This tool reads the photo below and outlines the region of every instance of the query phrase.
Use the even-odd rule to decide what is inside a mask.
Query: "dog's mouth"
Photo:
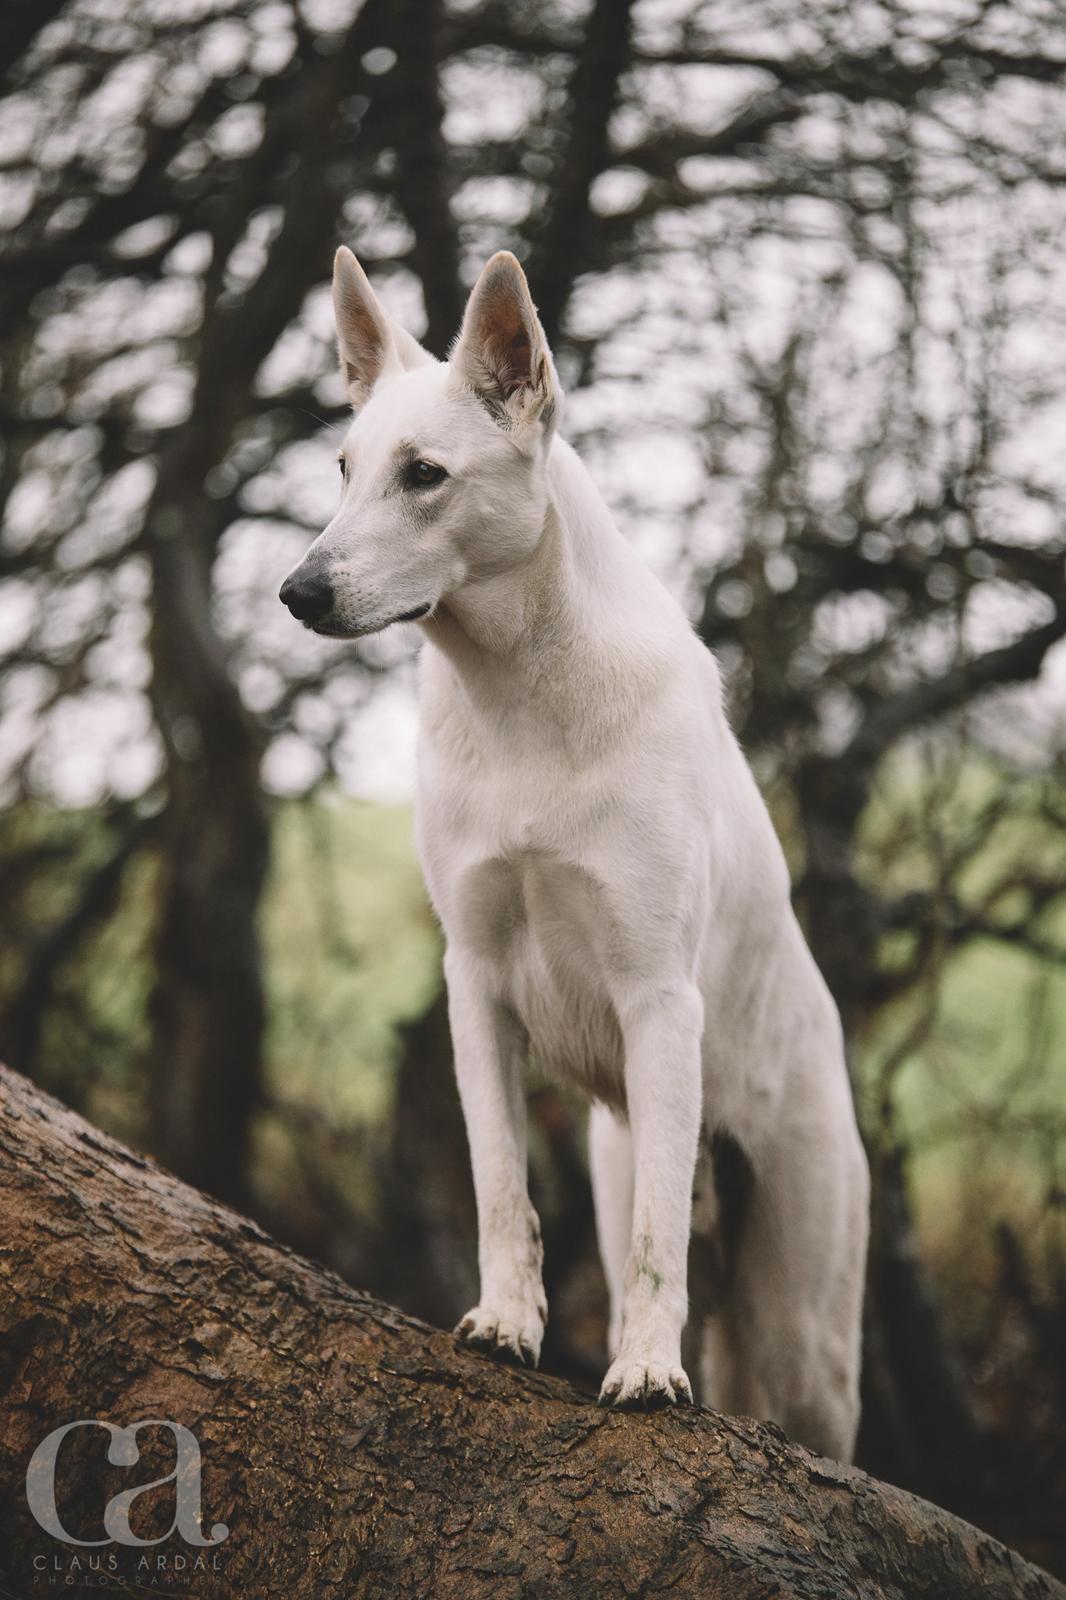
[[[331,622],[328,617],[318,621],[305,623],[306,627],[323,637],[338,639],[355,639],[377,633],[395,624],[415,621],[427,615],[432,608],[432,603],[426,602],[404,612],[365,627],[343,627]]]

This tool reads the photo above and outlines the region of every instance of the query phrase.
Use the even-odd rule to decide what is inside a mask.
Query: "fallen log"
[[[642,1415],[605,1413],[562,1381],[505,1368],[349,1286],[98,1131],[16,1074],[0,1068],[0,1585],[7,1596],[106,1589],[228,1597],[510,1600],[578,1596],[900,1600],[1066,1600],[1066,1589],[985,1534],[927,1503],[791,1445],[777,1429],[698,1410]]]

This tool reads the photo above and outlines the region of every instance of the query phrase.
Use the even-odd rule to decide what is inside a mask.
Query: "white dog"
[[[784,858],[754,781],[725,719],[717,667],[677,605],[622,538],[580,461],[556,433],[562,394],[520,264],[506,252],[492,257],[475,286],[450,361],[437,363],[383,309],[351,252],[336,255],[334,296],[342,369],[355,414],[340,455],[345,489],[337,515],[283,584],[281,599],[319,633],[350,639],[418,618],[423,632],[417,838],[427,884],[446,936],[445,968],[458,1083],[468,1131],[479,1220],[480,1299],[457,1329],[469,1343],[535,1365],[546,1319],[539,1223],[528,1198],[524,1086],[527,1059],[591,1097],[591,1163],[600,1245],[611,1299],[611,1359],[600,1402],[645,1406],[692,1399],[680,1348],[688,1311],[687,1260],[696,1181],[695,1279],[717,1280],[698,1348],[702,1398],[721,1409],[775,1420],[800,1441],[844,1460],[853,1451],[869,1180],[849,1092],[838,1016],[793,915]],[[715,1164],[744,1176],[745,1209],[731,1249],[717,1248]]]

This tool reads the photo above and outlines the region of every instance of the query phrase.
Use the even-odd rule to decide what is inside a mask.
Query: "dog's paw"
[[[543,1336],[544,1318],[536,1307],[529,1314],[518,1310],[498,1310],[486,1305],[479,1305],[464,1315],[454,1331],[461,1342],[513,1365],[534,1369],[538,1364]]]
[[[656,1409],[679,1404],[691,1405],[694,1401],[689,1380],[680,1366],[619,1357],[612,1363],[604,1379],[599,1398],[599,1405],[619,1409]]]

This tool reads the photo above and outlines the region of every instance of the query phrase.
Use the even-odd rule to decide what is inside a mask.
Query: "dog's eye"
[[[444,468],[423,459],[418,459],[411,463],[407,475],[408,482],[413,486],[426,487],[438,484],[446,478],[447,474]]]
[[[338,462],[342,479],[342,482],[346,483],[348,478],[348,465],[345,457],[339,456]]]

